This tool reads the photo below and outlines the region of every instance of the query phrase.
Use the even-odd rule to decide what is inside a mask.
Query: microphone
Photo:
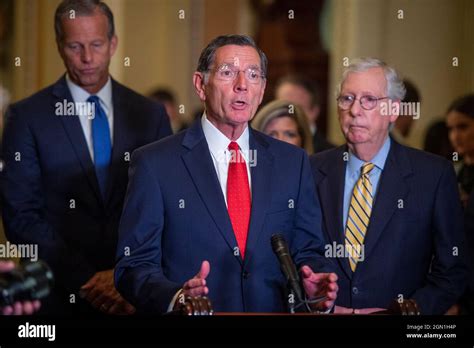
[[[280,263],[281,270],[287,280],[289,289],[293,292],[300,304],[304,301],[303,293],[300,284],[300,279],[294,263],[290,254],[289,250],[288,245],[283,235],[279,234],[274,234],[271,238],[271,243],[273,251],[276,255]]]

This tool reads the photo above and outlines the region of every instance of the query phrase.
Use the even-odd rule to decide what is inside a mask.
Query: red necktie
[[[242,259],[244,258],[249,225],[251,205],[249,183],[246,163],[239,149],[239,145],[235,142],[231,142],[228,147],[231,154],[231,158],[228,169],[227,188],[227,203],[229,216],[232,224],[233,229],[238,245]]]

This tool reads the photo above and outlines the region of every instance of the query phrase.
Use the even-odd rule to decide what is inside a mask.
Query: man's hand
[[[95,308],[107,314],[126,315],[135,313],[135,308],[130,304],[119,294],[114,285],[113,270],[107,270],[105,271],[97,272],[88,282],[81,287],[80,291],[81,297],[85,298]]]
[[[460,305],[457,303],[456,303],[448,309],[446,313],[443,315],[460,315],[461,311]]]
[[[194,297],[207,295],[209,291],[208,287],[206,285],[206,278],[210,272],[210,265],[208,261],[203,261],[201,265],[200,271],[191,279],[185,282],[182,289],[182,293],[187,296],[192,296]]]
[[[40,301],[36,300],[35,301],[31,301],[15,302],[12,306],[8,306],[1,308],[0,306],[0,313],[3,315],[31,315],[40,308]],[[15,268],[15,264],[11,261],[0,261],[0,273],[8,272]]]
[[[314,273],[309,266],[302,266],[301,271],[304,289],[307,297],[310,300],[316,297],[323,296],[327,297],[326,301],[310,306],[314,309],[321,311],[325,311],[333,307],[336,299],[338,290],[337,279],[337,275],[334,273]]]

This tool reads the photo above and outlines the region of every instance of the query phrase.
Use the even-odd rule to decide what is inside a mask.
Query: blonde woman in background
[[[282,100],[274,100],[265,105],[256,115],[252,122],[252,126],[256,129],[274,138],[304,148],[309,156],[314,152],[311,133],[308,125],[306,116],[301,108],[288,101]]]
[[[4,114],[10,101],[10,95],[8,91],[2,86],[0,84],[0,134],[2,133],[3,129]]]

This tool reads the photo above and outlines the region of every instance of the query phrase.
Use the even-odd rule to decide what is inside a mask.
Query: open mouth
[[[232,108],[239,110],[242,110],[246,108],[247,107],[247,103],[245,101],[237,100],[238,101],[233,101],[231,104]]]

